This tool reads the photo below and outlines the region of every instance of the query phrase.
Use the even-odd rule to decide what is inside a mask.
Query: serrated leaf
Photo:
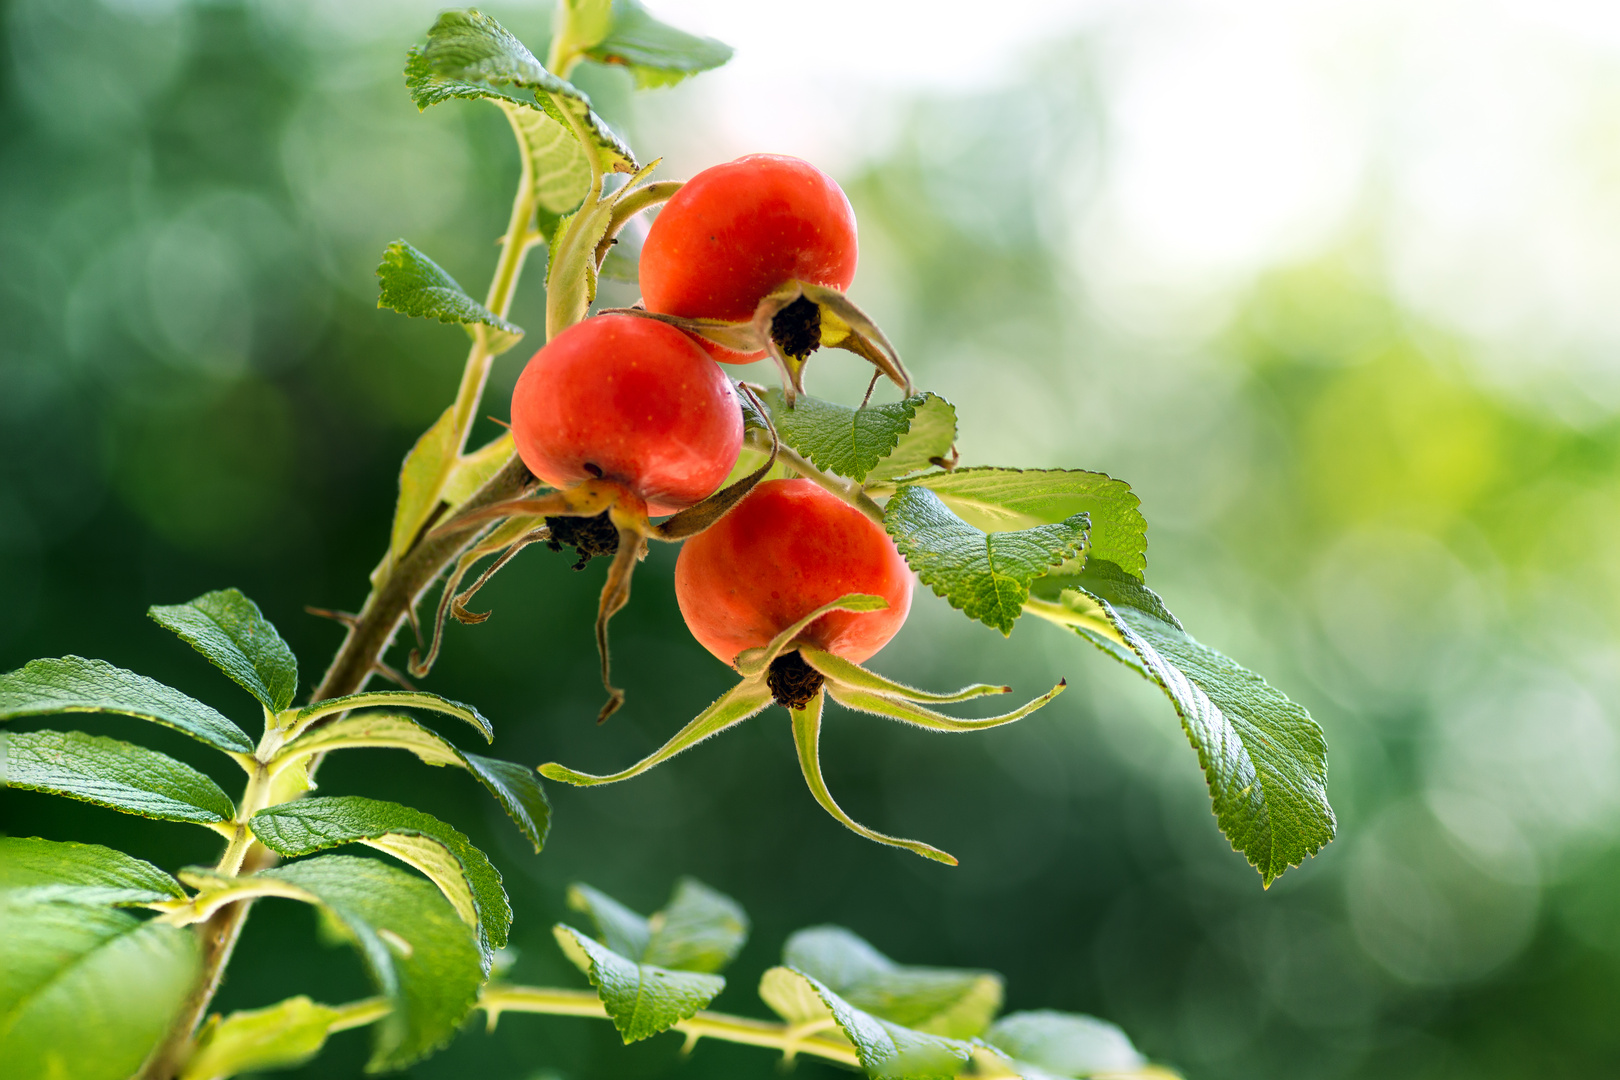
[[[314,1057],[324,1045],[331,1025],[341,1015],[337,1009],[316,1003],[302,994],[261,1009],[234,1012],[222,1019],[216,1018],[199,1034],[197,1047],[188,1059],[179,1080],[212,1080],[251,1071],[294,1067]]]
[[[792,968],[781,967],[768,970],[761,984],[761,996],[772,1006],[804,1013],[811,994],[819,1000],[855,1048],[863,1069],[875,1080],[953,1080],[972,1056],[972,1046],[968,1042],[922,1032],[880,1018],[855,1006],[815,978]],[[792,1024],[816,1017],[795,1015],[778,1010]]]
[[[0,732],[0,785],[58,794],[139,816],[216,826],[233,820],[235,812],[232,802],[213,780],[190,766],[158,752],[134,744],[78,732],[39,731],[23,733]]]
[[[881,484],[934,467],[948,459],[954,461],[954,447],[957,430],[956,407],[946,399],[925,391],[907,430],[893,450],[875,465],[865,478],[866,484]]]
[[[1139,509],[1140,501],[1127,483],[1102,473],[1079,470],[1022,470],[973,466],[914,478],[909,482],[931,489],[962,519],[991,533],[1062,522],[1080,512],[1089,515],[1089,557],[1114,563],[1140,582],[1146,570],[1146,522]]]
[[[590,161],[572,129],[559,122],[533,102],[523,103],[502,97],[494,100],[506,116],[523,155],[534,173],[534,193],[538,211],[536,224],[549,246],[553,243],[565,218],[580,205],[591,184]]]
[[[909,565],[932,590],[969,616],[1009,635],[1029,595],[1030,582],[1085,550],[1088,521],[1085,514],[1076,514],[1062,522],[1015,531],[988,533],[960,519],[931,490],[908,483],[896,492],[885,507],[885,527]]]
[[[73,656],[37,660],[0,677],[0,721],[25,716],[70,712],[98,712],[132,716],[171,727],[225,752],[251,754],[255,744],[244,731],[216,710],[161,683],[102,661]]]
[[[391,748],[407,750],[429,765],[465,767],[495,797],[538,853],[543,847],[549,828],[550,806],[536,771],[525,765],[466,753],[410,717],[381,713],[364,713],[332,722],[304,734],[284,748],[282,756],[303,759],[314,754],[349,748]]]
[[[731,899],[691,878],[680,879],[667,906],[647,919],[599,891],[578,883],[569,888],[569,906],[590,915],[602,940],[598,942],[561,923],[554,930],[566,954],[591,978],[605,1007],[626,1043],[664,1031],[702,1009],[724,987],[724,979],[714,973],[726,966],[746,941],[748,921],[741,908]]]
[[[185,894],[175,878],[149,863],[103,845],[53,841],[40,838],[0,837],[0,893],[10,898],[34,901],[64,901],[88,905],[118,906],[147,904],[183,898]]]
[[[426,691],[367,691],[314,703],[300,710],[296,719],[300,724],[315,718],[362,708],[378,707],[395,708],[421,708],[450,715],[466,721],[479,731],[487,740],[493,740],[493,727],[474,707],[427,692]]]
[[[492,353],[504,352],[525,334],[522,329],[497,315],[475,300],[441,266],[401,238],[389,244],[376,271],[379,282],[378,306],[407,316],[428,318],[469,327],[478,323],[492,328],[504,335],[492,343]]]
[[[494,950],[505,946],[512,916],[500,875],[482,851],[473,846],[462,833],[431,815],[399,804],[357,796],[313,797],[259,811],[250,822],[257,841],[284,857],[300,856],[356,842],[387,852],[421,871],[439,887],[465,923],[477,929],[486,973]]]
[[[635,172],[639,166],[629,148],[592,109],[588,97],[576,87],[546,70],[527,48],[495,20],[476,11],[446,11],[430,30],[426,45],[411,52],[405,72],[413,100],[420,109],[453,98],[485,98],[502,105],[534,170],[540,206],[554,214],[564,214],[580,204],[590,184],[589,154],[594,154],[602,171]],[[589,146],[582,146],[575,134],[574,121],[585,134]]]
[[[265,618],[256,604],[235,588],[210,592],[181,605],[149,607],[150,617],[182,638],[273,713],[289,708],[298,687],[298,670],[295,656],[274,626]]]
[[[841,927],[825,926],[800,930],[789,938],[783,949],[783,965],[811,976],[855,1006],[881,1019],[926,1033],[968,1040],[984,1032],[1000,1007],[1003,995],[1001,978],[996,973],[975,970],[904,966],[895,963],[853,932]]]
[[[764,395],[783,441],[821,469],[859,482],[875,471],[889,477],[929,467],[929,458],[947,455],[955,437],[955,407],[933,394],[921,393],[897,402],[855,408],[799,394],[792,409],[787,407],[782,390],[772,389]]]
[[[553,931],[565,953],[586,973],[597,990],[606,1011],[626,1044],[666,1031],[705,1007],[725,986],[724,977],[710,973],[676,971],[634,962],[572,927],[558,923]]]
[[[476,937],[434,885],[407,872],[370,859],[325,854],[261,872],[245,880],[263,879],[300,894],[301,899],[322,905],[354,943],[375,986],[392,1007],[387,1016],[374,1026],[374,1047],[367,1071],[400,1069],[448,1043],[474,1005],[484,973]]]
[[[997,1021],[982,1040],[1007,1059],[1010,1065],[1028,1080],[1045,1080],[1049,1077],[1078,1080],[1100,1074],[1128,1074],[1140,1069],[1148,1063],[1118,1026],[1089,1016],[1045,1010],[1009,1014]]]
[[[0,1036],[0,1061],[7,1080],[127,1080],[169,1029],[191,990],[200,962],[200,939],[191,931],[155,921],[141,921],[112,908],[2,896],[0,904]]]
[[[691,34],[663,23],[655,18],[636,0],[613,0],[611,30],[585,54],[597,62],[627,66],[634,75],[638,89],[671,86],[693,75],[724,65],[733,55],[733,48],[714,39]]]
[[[592,887],[577,883],[569,887],[568,906],[591,916],[605,945],[630,960],[675,970],[717,973],[730,963],[747,939],[749,925],[746,915],[736,901],[690,877],[680,878],[665,908],[645,918]]]
[[[1137,660],[1133,666],[1161,688],[1173,704],[1203,769],[1219,826],[1235,848],[1259,871],[1265,885],[1333,839],[1337,823],[1326,794],[1326,749],[1324,733],[1308,712],[1254,674],[1224,655],[1196,641],[1175,622],[1156,595],[1110,564],[1093,561],[1077,580]],[[1082,625],[1074,630],[1118,659],[1120,644]]]

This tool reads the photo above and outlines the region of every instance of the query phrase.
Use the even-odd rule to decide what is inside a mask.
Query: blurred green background
[[[877,668],[922,686],[1005,679],[1030,694],[1067,675],[1072,690],[1029,722],[954,740],[838,712],[824,739],[828,782],[857,819],[956,852],[957,870],[859,841],[825,816],[802,788],[783,717],[770,714],[632,783],[591,792],[553,786],[554,837],[538,858],[472,782],[397,754],[339,755],[319,777],[325,790],[408,800],[463,827],[501,866],[518,914],[514,979],[580,985],[549,939],[568,881],[585,880],[647,912],[688,872],[740,899],[756,929],[717,1008],[760,1014],[752,985],[795,927],[843,922],[901,961],[992,968],[1007,975],[1008,1007],[1089,1011],[1122,1024],[1146,1052],[1198,1078],[1592,1077],[1620,1068],[1620,759],[1616,728],[1620,425],[1613,393],[1610,265],[1565,242],[1613,239],[1620,65],[1555,33],[1513,37],[1516,15],[1425,6],[1481,30],[1458,38],[1372,22],[1461,61],[1553,41],[1538,89],[1496,88],[1523,107],[1478,122],[1546,131],[1537,101],[1581,101],[1563,158],[1531,145],[1506,171],[1456,165],[1416,185],[1403,169],[1459,130],[1375,62],[1351,71],[1396,133],[1335,182],[1346,213],[1230,257],[1220,227],[1248,220],[1132,182],[1155,116],[1133,79],[1180,70],[1184,146],[1221,82],[1194,64],[1127,67],[1143,43],[1187,33],[1154,21],[1063,23],[995,79],[887,84],[866,110],[835,94],[797,112],[725,121],[756,66],[635,101],[621,72],[583,71],[579,80],[645,157],[668,152],[672,177],[750,149],[799,149],[820,137],[861,218],[862,272],[853,291],[893,336],[921,384],[959,403],[965,463],[1100,468],[1134,483],[1150,523],[1149,579],[1196,636],[1247,663],[1309,708],[1327,730],[1340,840],[1267,891],[1216,831],[1196,764],[1163,697],[1071,635],[1025,619],[1008,641],[925,595]],[[307,692],[340,635],[302,606],[355,607],[385,542],[399,459],[452,394],[466,342],[460,331],[376,310],[373,268],[385,243],[402,234],[481,293],[511,194],[516,158],[495,109],[458,103],[416,114],[397,74],[434,5],[166,0],[4,0],[0,13],[0,670],[65,652],[104,658],[172,683],[249,723],[247,700],[143,612],[233,583],[258,600],[301,656]],[[601,574],[532,548],[483,594],[496,613],[483,627],[454,627],[428,688],[475,703],[497,723],[499,756],[600,770],[636,759],[723,690],[729,675],[685,634],[672,598],[670,549],[655,550],[614,633],[627,707],[603,728],[589,623]],[[777,1075],[764,1052],[706,1043],[685,1060],[673,1035],[623,1049],[606,1023],[508,1016],[494,1033],[472,1030],[409,1076],[506,1078]],[[218,1004],[229,1010],[304,992],[334,1003],[367,992],[353,956],[318,945],[307,909],[259,904]],[[5,832],[108,842],[169,866],[214,858],[211,834],[9,790],[0,794]],[[1226,184],[1266,210],[1273,145],[1218,144],[1180,174],[1202,193]],[[1565,231],[1470,231],[1513,178]],[[140,738],[226,778],[217,761],[183,738],[89,717],[79,727]],[[364,1063],[365,1036],[352,1032],[294,1077],[349,1077]],[[811,366],[814,390],[857,396],[865,375],[840,353]],[[543,55],[546,8],[514,3],[489,9]],[[522,348],[500,361],[485,412],[502,417]],[[972,10],[944,6],[929,32],[973,37]],[[531,274],[512,318],[538,330],[544,297]],[[1146,219],[1172,240],[1149,259],[1124,222]],[[1307,70],[1324,57],[1267,39],[1261,45]],[[1340,175],[1319,142],[1288,158]]]

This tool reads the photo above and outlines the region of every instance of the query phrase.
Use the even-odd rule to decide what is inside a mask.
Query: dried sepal
[[[543,518],[519,516],[504,521],[461,555],[442,589],[435,616],[431,641],[424,656],[419,648],[411,650],[407,669],[416,677],[427,676],[441,651],[447,618],[453,613],[459,622],[472,625],[484,621],[489,613],[473,613],[464,608],[468,600],[512,557],[527,544],[543,538]],[[485,570],[469,589],[458,593],[458,588],[468,571],[480,560],[500,552],[500,557]]]
[[[610,675],[610,650],[608,640],[608,624],[612,617],[629,602],[634,565],[645,556],[647,549],[645,511],[627,511],[615,506],[610,512],[613,522],[618,528],[619,544],[601,593],[595,627],[596,640],[600,658],[602,682],[610,697],[599,712],[597,723],[602,723],[623,704],[624,693],[612,685]]]
[[[707,529],[738,504],[770,471],[775,464],[781,447],[780,439],[769,413],[750,384],[736,383],[739,394],[744,397],[764,424],[771,441],[770,451],[765,462],[754,471],[711,495],[701,502],[677,513],[653,528],[653,538],[671,542],[685,539]]]

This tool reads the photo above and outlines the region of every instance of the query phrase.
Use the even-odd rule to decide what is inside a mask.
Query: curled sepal
[[[595,775],[578,772],[554,763],[541,764],[538,771],[546,778],[578,786],[589,786],[617,782],[637,776],[696,744],[759,713],[771,702],[771,693],[762,678],[746,679],[729,691],[685,726],[661,748],[634,765],[617,773],[606,775]]]
[[[801,644],[798,651],[809,665],[833,682],[855,689],[903,698],[909,701],[932,703],[953,703],[988,695],[1011,693],[1012,687],[1003,685],[975,684],[949,694],[936,694],[910,687],[887,679],[856,664],[811,645]]]
[[[929,859],[957,866],[958,860],[949,854],[923,842],[898,838],[866,828],[849,817],[833,798],[822,775],[819,760],[819,741],[824,694],[817,693],[803,708],[791,710],[794,738],[803,775],[815,800],[833,817],[856,834],[883,844],[904,848]]]
[[[866,612],[886,609],[889,605],[884,598],[870,594],[850,593],[816,609],[782,631],[765,646],[746,650],[740,653],[734,662],[734,667],[745,677],[756,677],[764,673],[773,661],[793,644],[799,635],[820,617],[834,611]]]
[[[803,370],[809,354],[819,346],[837,347],[854,353],[871,363],[908,396],[914,391],[911,380],[896,350],[873,320],[837,289],[794,280],[773,291],[758,304],[752,323],[753,333],[783,374],[784,394],[791,408],[797,394],[804,393]],[[795,312],[805,311],[801,303],[813,306],[814,311],[795,318]]]
[[[417,647],[411,651],[408,663],[409,672],[418,678],[427,675],[441,651],[447,617],[452,614],[463,624],[476,624],[487,620],[489,612],[474,613],[465,606],[487,581],[528,544],[549,536],[542,517],[518,515],[502,523],[462,554],[443,588],[435,615],[431,640],[425,657]],[[458,589],[467,572],[481,559],[498,551],[500,555],[464,592]]]
[[[767,476],[776,462],[781,445],[780,438],[768,411],[751,386],[744,383],[735,383],[746,425],[758,425],[767,432],[771,441],[770,450],[764,463],[751,472],[716,492],[701,502],[675,514],[654,528],[653,535],[659,539],[673,542],[695,535],[711,526],[733,508]]]
[[[645,513],[639,514],[639,520],[616,507],[609,513],[618,531],[618,546],[600,597],[595,627],[595,635],[600,658],[602,682],[610,697],[599,712],[597,723],[602,723],[623,704],[624,692],[612,685],[610,675],[610,652],[608,640],[608,624],[612,617],[629,602],[634,567],[647,553],[647,541],[643,531],[646,526]]]
[[[1045,694],[1006,714],[982,719],[963,720],[940,713],[899,697],[876,693],[841,684],[829,678],[827,688],[834,700],[847,708],[883,716],[934,730],[949,732],[965,732],[982,730],[1016,721],[1043,707],[1066,688],[1066,680],[1062,681]]]

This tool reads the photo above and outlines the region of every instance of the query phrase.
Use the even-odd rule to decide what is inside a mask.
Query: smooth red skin
[[[698,172],[661,210],[644,241],[638,270],[643,302],[649,311],[683,317],[741,322],[750,321],[761,298],[792,279],[845,291],[853,280],[857,261],[857,238],[854,212],[838,184],[806,162],[792,157],[761,154],[748,156]],[[724,362],[749,362],[765,353],[741,354],[704,343],[711,355]]]
[[[599,467],[602,477],[622,484],[646,502],[649,515],[671,514],[702,500],[722,484],[737,460],[744,428],[735,389],[722,370],[682,331],[650,319],[621,315],[598,315],[565,330],[534,354],[514,387],[511,409],[512,430],[519,455],[534,476],[559,489],[593,477],[586,463]]]
[[[676,599],[689,628],[700,644],[729,665],[742,650],[763,646],[784,629],[817,608],[850,593],[876,594],[889,601],[888,609],[871,612],[832,612],[814,621],[800,639],[858,664],[875,654],[897,633],[908,615],[913,589],[913,575],[883,527],[807,479],[789,479],[761,482],[745,500],[713,526],[684,542],[675,570]]]

